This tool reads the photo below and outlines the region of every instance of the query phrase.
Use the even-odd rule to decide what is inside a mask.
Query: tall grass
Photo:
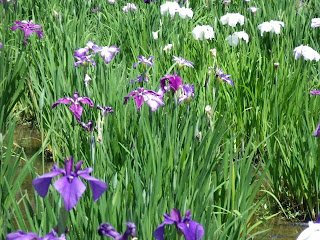
[[[255,17],[246,10],[249,5],[243,1],[235,1],[227,7],[229,12],[239,12],[246,16],[245,25],[234,28],[222,25],[219,19],[225,12],[226,7],[214,1],[209,9],[195,1],[189,2],[195,13],[192,20],[160,16],[159,3],[145,4],[141,1],[136,1],[139,12],[122,13],[122,3],[110,4],[106,1],[26,1],[0,7],[6,13],[0,25],[0,39],[5,45],[0,54],[0,104],[0,117],[1,129],[5,129],[12,115],[21,112],[32,116],[41,131],[43,144],[42,150],[43,174],[45,162],[43,151],[47,147],[52,149],[53,160],[63,167],[63,159],[72,155],[77,160],[84,159],[85,165],[94,167],[93,175],[109,183],[109,189],[96,204],[88,191],[70,215],[68,239],[95,239],[97,235],[96,229],[101,222],[107,221],[120,231],[127,220],[137,223],[137,236],[141,239],[151,239],[155,228],[162,220],[162,214],[174,207],[185,211],[191,208],[193,219],[205,226],[205,239],[246,239],[251,237],[255,225],[250,222],[254,213],[262,202],[254,200],[263,180],[269,183],[268,191],[272,192],[285,207],[304,212],[308,218],[315,217],[318,211],[319,173],[317,142],[312,133],[319,119],[319,101],[316,96],[310,97],[308,91],[319,86],[318,77],[319,64],[294,59],[292,51],[296,46],[308,44],[319,51],[319,30],[310,28],[310,19],[317,16],[318,2],[305,3],[299,10],[297,1],[251,1],[250,5],[254,5],[260,8]],[[176,105],[173,96],[165,98],[165,105],[153,113],[144,105],[138,115],[132,98],[123,106],[123,97],[138,86],[129,82],[142,72],[132,67],[138,55],[154,56],[155,65],[149,70],[150,82],[142,85],[147,89],[158,90],[160,78],[169,73],[176,67],[172,61],[173,54],[195,62],[195,69],[182,69],[181,73],[184,83],[195,84],[195,98],[187,104]],[[48,195],[44,200],[36,195],[35,204],[26,193],[20,200],[24,209],[14,201],[24,176],[15,179],[9,169],[3,168],[1,187],[10,193],[0,201],[9,211],[1,213],[8,219],[15,219],[16,225],[7,223],[1,237],[18,228],[45,234],[58,224],[61,200],[54,188],[50,188]],[[71,95],[76,91],[91,98],[97,104],[110,106],[116,111],[104,118],[102,142],[95,142],[92,134],[82,130],[66,106],[50,107],[57,99]],[[74,50],[85,45],[90,40],[101,46],[117,45],[121,50],[109,65],[96,56],[96,66],[74,68]],[[34,35],[29,36],[27,47],[22,45],[22,32],[9,30],[14,20],[33,19],[35,23],[43,26],[44,38],[40,39]],[[208,73],[208,68],[215,65],[209,49],[217,48],[217,63],[234,81],[236,87],[218,83],[214,77]],[[191,33],[195,25],[211,25],[214,29],[216,37],[213,41],[195,41]],[[270,20],[278,20],[286,22],[279,35],[266,33],[261,37],[257,25]],[[250,35],[249,44],[242,43],[236,47],[230,47],[225,39],[231,32],[244,30]],[[99,116],[97,110],[85,107],[83,118],[97,120]],[[23,169],[37,177],[32,167],[33,157]],[[9,140],[8,150],[2,153],[9,157],[3,163],[8,165],[12,155]],[[93,78],[87,90],[84,85],[85,72]],[[213,108],[213,114],[209,120],[204,109],[208,104]],[[174,47],[171,52],[165,52],[161,49],[169,43],[173,43]],[[160,29],[159,40],[152,39],[152,32]],[[94,7],[100,7],[100,12],[90,12]],[[273,66],[276,61],[280,63],[278,70]],[[168,230],[170,240],[176,236]],[[58,18],[53,15],[54,10],[58,12]],[[7,135],[12,136],[12,126]]]

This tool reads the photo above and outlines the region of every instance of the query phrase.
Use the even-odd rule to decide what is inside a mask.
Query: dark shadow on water
[[[19,170],[17,174],[18,175],[20,171],[24,166],[26,162],[30,160],[39,150],[42,146],[41,137],[39,130],[31,127],[27,125],[17,125],[15,129],[14,140],[14,148],[18,153],[22,150],[25,154],[26,159],[21,159],[19,166]],[[35,209],[35,192],[32,183],[33,179],[31,173],[29,173],[24,181],[21,186],[21,191],[16,196],[16,200],[19,201],[23,195],[27,194],[29,199],[30,199],[31,207]],[[38,175],[42,175],[43,173],[42,158],[42,154],[40,153],[33,162],[33,167],[34,172]],[[45,172],[51,171],[50,170],[53,165],[53,162],[45,160],[44,163],[44,168]],[[19,205],[21,211],[24,219],[26,223],[28,222],[27,217],[23,203],[21,202]]]

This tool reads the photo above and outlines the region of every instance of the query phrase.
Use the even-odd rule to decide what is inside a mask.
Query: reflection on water
[[[39,130],[31,127],[27,125],[17,125],[15,131],[14,140],[14,144],[19,148],[23,149],[27,157],[26,161],[31,158],[32,158],[41,147],[41,136]],[[27,190],[29,197],[34,198],[33,195],[34,191],[32,185],[32,178],[30,173],[23,183],[21,187],[22,191]],[[42,172],[43,167],[42,166],[42,158],[41,154],[37,156],[33,163],[34,169],[37,174],[41,175],[45,172]],[[46,173],[50,169],[53,164],[50,162],[45,161],[44,164],[45,164],[44,168]],[[21,168],[24,166],[25,161],[21,161]]]
[[[292,240],[296,239],[301,232],[308,226],[307,223],[294,223],[283,220],[278,216],[275,217],[260,225],[256,228],[255,232],[263,231],[264,230],[268,230],[268,231],[255,237],[254,239],[256,240],[261,239],[269,240],[273,239],[288,240]]]
[[[27,125],[17,125],[15,129],[14,140],[15,151],[19,152],[22,150],[24,151],[26,158],[22,155],[23,159],[21,159],[19,169],[17,176],[22,168],[26,165],[24,164],[35,155],[41,147],[41,136],[39,130],[38,130]],[[23,196],[23,195],[27,194],[31,205],[34,209],[35,205],[35,191],[32,184],[33,179],[31,174],[28,174],[23,182],[21,186],[21,192],[17,191],[16,200],[19,201]],[[44,161],[44,169],[43,167],[42,154],[40,153],[33,162],[33,168],[34,172],[41,176],[44,172],[42,171],[48,172],[53,164],[52,162]],[[24,220],[27,224],[29,222],[25,208],[22,201],[19,205]],[[17,222],[13,219],[13,224],[18,228]],[[30,228],[30,226],[27,227]]]

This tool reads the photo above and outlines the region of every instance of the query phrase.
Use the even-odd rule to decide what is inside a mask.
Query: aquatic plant
[[[24,33],[24,37],[23,41],[22,41],[24,45],[27,45],[27,40],[28,36],[32,34],[32,33],[36,33],[40,38],[43,38],[43,33],[41,29],[43,28],[40,25],[34,24],[32,20],[30,21],[22,20],[24,21],[14,21],[14,24],[11,29],[12,31],[16,31],[17,29],[21,29]]]
[[[33,180],[33,186],[40,196],[44,198],[47,195],[49,187],[53,178],[60,175],[64,175],[53,183],[56,190],[60,193],[64,200],[65,207],[69,211],[75,207],[82,195],[86,189],[86,187],[83,182],[78,178],[81,177],[88,181],[91,187],[93,198],[96,202],[102,194],[107,190],[107,185],[106,183],[95,178],[89,175],[94,170],[91,168],[87,168],[83,170],[80,170],[83,163],[82,160],[77,163],[73,172],[73,158],[72,155],[69,159],[65,158],[65,169],[58,168],[56,164],[53,166],[52,171],[41,176]]]
[[[94,107],[94,103],[93,102],[90,98],[86,97],[79,97],[79,93],[78,92],[74,92],[74,94],[73,98],[69,97],[65,97],[57,100],[52,106],[52,110],[53,109],[59,104],[67,104],[72,103],[69,109],[74,115],[78,121],[81,121],[81,117],[83,112],[83,108],[80,104],[80,103],[84,104],[88,104],[91,108]]]
[[[139,88],[135,90],[134,90],[126,96],[123,98],[125,99],[123,104],[126,104],[129,98],[133,97],[134,98],[138,113],[144,102],[145,102],[149,105],[152,111],[156,111],[157,110],[159,106],[163,106],[164,104],[162,97],[163,96],[157,93],[152,90],[147,90],[143,88]]]
[[[157,228],[154,233],[154,236],[156,240],[164,240],[164,231],[165,225],[169,225],[174,224],[176,228],[179,235],[184,235],[185,239],[188,240],[199,240],[203,237],[204,233],[204,229],[202,225],[199,223],[191,220],[191,211],[189,210],[185,213],[185,217],[183,218],[182,218],[179,210],[173,209],[171,211],[171,215],[170,215],[166,213],[164,215],[164,221]]]
[[[99,235],[110,237],[116,240],[128,240],[130,236],[133,237],[135,237],[136,233],[136,228],[135,224],[131,222],[127,222],[126,224],[127,228],[124,234],[122,235],[115,230],[109,223],[103,223],[99,226],[98,231]]]

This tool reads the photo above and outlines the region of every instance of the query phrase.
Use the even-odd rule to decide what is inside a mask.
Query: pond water
[[[256,232],[267,230],[265,233],[257,235],[254,239],[257,240],[262,239],[269,240],[273,239],[286,240],[292,240],[296,239],[299,234],[307,227],[307,223],[296,223],[288,222],[284,220],[277,216],[270,220],[258,226],[255,231]],[[15,144],[24,149],[25,152],[28,158],[30,158],[38,151],[41,146],[41,137],[39,131],[28,126],[17,126],[16,129],[14,139]],[[31,176],[28,176],[22,187],[22,188],[27,190],[32,200],[34,191],[32,188],[32,181]],[[42,174],[42,162],[41,155],[35,160],[34,165],[37,173]],[[45,169],[48,170],[52,167],[53,163],[50,161],[46,163]]]
[[[302,231],[308,226],[307,223],[294,223],[283,220],[280,216],[277,216],[273,218],[258,226],[255,231],[256,232],[267,230],[265,233],[259,235],[254,238],[256,240],[262,239],[267,240],[275,239],[284,240],[295,240]]]

